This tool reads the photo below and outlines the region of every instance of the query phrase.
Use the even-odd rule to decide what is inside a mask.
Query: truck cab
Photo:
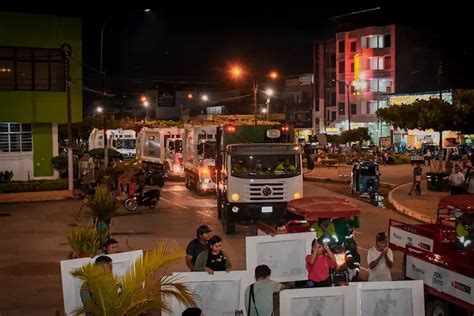
[[[303,197],[302,157],[300,148],[297,144],[278,141],[285,140],[287,129],[276,129],[272,126],[234,126],[228,125],[218,129],[217,150],[217,196],[218,218],[222,220],[224,231],[231,234],[235,229],[235,224],[240,222],[255,221],[261,219],[282,218],[286,210],[288,201]]]

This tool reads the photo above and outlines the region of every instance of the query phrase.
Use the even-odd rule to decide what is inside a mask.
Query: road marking
[[[160,197],[160,199],[171,204],[182,208],[185,209],[189,210],[189,208],[185,206],[177,204],[169,200],[162,197]]]

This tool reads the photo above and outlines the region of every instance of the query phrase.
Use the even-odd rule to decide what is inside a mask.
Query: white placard
[[[305,316],[309,315],[332,316],[356,316],[357,312],[356,308],[357,286],[351,286],[318,288],[298,289],[284,290],[280,292],[280,316]]]
[[[408,245],[421,249],[428,251],[433,251],[433,240],[418,234],[412,233],[404,230],[397,227],[391,226],[390,229],[390,235],[389,239],[390,243],[403,248],[406,248],[406,245]]]
[[[424,306],[424,294],[422,281],[389,281],[387,282],[366,282],[352,283],[358,287],[357,295],[357,309],[358,315],[402,316],[412,316],[425,315]]]
[[[173,276],[179,276],[178,282],[185,283],[192,293],[198,307],[205,311],[205,316],[235,315],[235,310],[245,310],[244,299],[244,295],[246,287],[255,281],[246,271],[231,271],[229,272],[215,272],[211,275],[206,272],[195,272],[173,273]],[[180,315],[187,308],[178,302],[173,296],[168,302],[172,310],[172,314],[163,313],[165,315]]]
[[[83,258],[60,261],[62,282],[64,307],[66,315],[73,315],[73,311],[83,306],[80,296],[80,291],[83,281],[77,278],[74,278],[71,274],[72,271],[77,269],[88,263],[94,263],[97,256],[93,258]],[[108,255],[112,260],[114,274],[121,276],[127,272],[129,268],[133,266],[135,260],[143,256],[143,250],[134,250],[136,251],[125,252]]]
[[[305,260],[306,256],[311,253],[311,243],[316,237],[314,232],[307,232],[303,233],[280,234],[273,236],[250,236],[246,237],[246,266],[249,273],[253,274],[256,266],[264,264],[268,266],[271,270],[271,279],[280,282],[287,282],[292,281],[307,280],[307,273]]]
[[[474,304],[474,279],[449,270],[425,261],[419,259],[409,255],[406,256],[406,275],[411,279],[418,280],[422,280],[424,284],[433,288],[442,293],[445,293],[455,297],[469,304]]]

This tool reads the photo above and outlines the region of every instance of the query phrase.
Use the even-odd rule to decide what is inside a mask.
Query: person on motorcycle
[[[349,281],[357,281],[360,271],[360,255],[357,248],[357,243],[354,239],[350,238],[352,239],[346,239],[344,244],[345,246],[345,253],[347,261],[347,266],[349,270]]]
[[[456,229],[457,244],[459,249],[463,250],[469,248],[474,247],[472,242],[474,235],[474,223],[471,216],[468,214],[464,214],[458,211],[453,214],[457,220]]]
[[[316,232],[316,238],[319,240],[327,238],[330,239],[326,242],[328,243],[333,242],[338,243],[339,241],[334,224],[332,223],[330,218],[319,218],[317,222],[314,223],[310,228]]]

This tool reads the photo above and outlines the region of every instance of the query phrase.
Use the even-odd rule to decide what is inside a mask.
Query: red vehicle
[[[313,197],[308,197],[295,200],[288,202],[286,216],[285,216],[287,232],[289,233],[306,232],[310,231],[310,226],[320,218],[346,218],[360,215],[361,211],[358,207],[351,203],[345,198],[318,196]],[[276,234],[276,222],[269,222],[257,221],[257,231],[258,235]]]
[[[392,249],[404,251],[404,274],[407,279],[423,280],[425,285],[426,307],[427,315],[456,315],[472,315],[474,311],[474,249],[457,249],[456,232],[453,222],[455,212],[461,212],[466,216],[474,216],[474,195],[457,195],[444,198],[439,201],[437,220],[436,224],[409,224],[391,219],[389,225],[390,245]]]

